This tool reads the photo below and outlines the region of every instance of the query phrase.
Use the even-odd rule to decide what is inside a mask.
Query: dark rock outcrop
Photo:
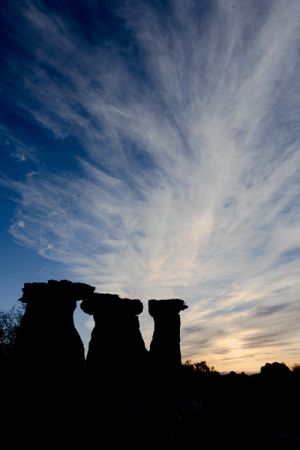
[[[49,376],[56,373],[61,375],[65,372],[71,373],[83,367],[84,363],[84,348],[80,337],[74,325],[73,314],[76,307],[76,300],[82,299],[91,294],[96,288],[82,283],[73,283],[66,280],[58,281],[49,279],[48,283],[25,283],[23,289],[23,295],[19,300],[27,305],[18,330],[12,355],[14,364],[22,371],[22,375],[28,375],[41,373]]]
[[[143,305],[141,301],[124,298],[120,298],[118,295],[95,293],[81,303],[81,307],[83,311],[93,316],[95,321],[95,326],[92,332],[89,348],[86,361],[86,367],[89,374],[100,377],[106,384],[111,385],[115,382],[120,386],[124,386],[124,382],[129,383],[138,383],[138,379],[142,374],[146,363],[148,354],[140,330],[138,316],[143,311]]]
[[[187,308],[183,300],[177,299],[169,299],[165,300],[149,300],[148,305],[149,314],[154,318],[154,331],[150,348],[150,358],[152,366],[157,368],[160,370],[172,370],[181,366],[180,335],[180,325],[181,325],[179,312]]]
[[[49,448],[73,449],[85,447],[78,444],[80,439],[77,437],[78,419],[82,413],[83,405],[83,399],[81,391],[78,387],[82,379],[84,363],[84,348],[80,337],[74,325],[73,314],[76,307],[76,301],[84,298],[92,293],[96,289],[89,285],[62,280],[62,281],[49,280],[48,283],[26,283],[23,288],[23,297],[19,300],[27,306],[16,336],[15,344],[12,350],[11,375],[9,384],[10,399],[6,404],[12,405],[10,416],[10,421],[15,425],[15,421],[11,417],[18,418],[18,432],[13,432],[8,422],[8,432],[10,441],[14,448],[28,448],[32,449]]]

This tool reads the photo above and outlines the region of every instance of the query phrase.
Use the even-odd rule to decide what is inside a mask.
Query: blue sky
[[[98,290],[141,299],[146,303],[140,324],[148,346],[153,325],[147,314],[147,299],[181,297],[190,306],[182,315],[182,359],[205,360],[220,370],[257,370],[267,361],[284,361],[290,365],[300,361],[300,249],[299,52],[300,3],[296,0],[278,1],[108,1],[28,1],[1,2],[1,120],[0,133],[1,155],[0,181],[1,195],[1,306],[7,307],[19,297],[24,282],[66,278],[96,285]],[[78,312],[75,319],[86,343],[92,324],[89,318]]]

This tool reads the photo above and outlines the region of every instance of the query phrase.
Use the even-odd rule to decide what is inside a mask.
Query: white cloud
[[[19,139],[15,136],[14,137],[11,130],[0,124],[0,143],[5,146],[3,154],[7,153],[10,157],[21,163],[30,161],[30,162],[38,163],[37,150],[30,145],[25,144]]]
[[[35,77],[25,80],[25,85],[40,106],[37,110],[24,103],[31,115],[59,138],[72,134],[80,138],[88,157],[80,160],[81,174],[41,174],[29,175],[24,183],[10,183],[22,196],[11,232],[21,243],[36,248],[41,255],[66,263],[76,278],[97,285],[99,291],[113,292],[142,299],[176,297],[184,298],[191,308],[182,314],[183,330],[182,342],[183,356],[207,360],[219,368],[257,368],[268,357],[294,362],[294,347],[300,340],[300,333],[294,325],[299,318],[300,240],[299,232],[300,164],[299,139],[295,125],[299,112],[299,59],[298,52],[299,2],[237,2],[236,8],[228,8],[228,2],[213,2],[212,11],[199,14],[196,2],[174,2],[172,14],[163,20],[150,5],[142,4],[125,8],[121,12],[137,41],[147,79],[137,76],[131,59],[127,62],[117,48],[104,49],[80,46],[65,24],[55,16],[45,15],[32,6],[25,18],[40,42],[34,48],[39,62],[45,62],[57,70],[69,84],[59,84],[41,67],[36,70]],[[262,317],[251,313],[257,308],[284,301],[289,305],[287,310],[278,310]],[[272,337],[254,350],[245,346],[251,336],[268,334]],[[142,320],[146,339],[150,340],[151,322],[146,318]],[[147,162],[137,163],[137,151]],[[293,251],[294,261],[287,261],[287,253]],[[183,331],[194,325],[194,331]]]

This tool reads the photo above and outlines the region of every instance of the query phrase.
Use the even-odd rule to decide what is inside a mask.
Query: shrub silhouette
[[[24,308],[13,305],[9,310],[5,311],[4,310],[0,311],[0,360],[3,364],[9,356],[14,345],[18,328],[20,324],[21,319],[24,313]]]
[[[267,363],[263,366],[261,368],[260,372],[262,376],[274,378],[275,377],[284,377],[289,375],[290,374],[290,370],[285,363],[274,362],[272,363]]]

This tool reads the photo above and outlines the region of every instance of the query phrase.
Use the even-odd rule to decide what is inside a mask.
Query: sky
[[[190,307],[181,314],[181,348],[183,360],[205,361],[219,370],[258,371],[265,362],[282,361],[289,365],[300,362],[300,137],[299,133],[300,101],[299,57],[300,1],[256,0],[81,1],[2,0],[0,7],[1,86],[0,165],[1,214],[0,307],[7,308],[20,297],[23,283],[59,279],[85,282],[96,286],[98,292],[108,292],[142,300],[145,307],[140,319],[143,336],[149,347],[154,323],[147,312],[147,299],[182,298]],[[91,317],[76,311],[76,324],[86,346],[92,325]]]

